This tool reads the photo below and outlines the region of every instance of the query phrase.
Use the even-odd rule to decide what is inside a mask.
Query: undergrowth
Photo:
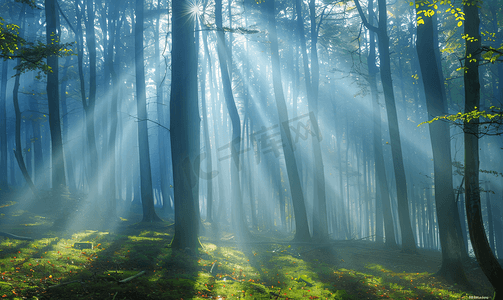
[[[172,249],[168,247],[174,233],[173,225],[165,221],[154,225],[122,221],[115,230],[81,230],[76,232],[52,231],[48,230],[44,236],[31,241],[26,241],[0,237],[0,297],[11,299],[384,299],[472,299],[480,296],[454,285],[447,284],[429,272],[407,272],[398,270],[391,265],[362,257],[357,267],[351,267],[344,260],[345,251],[352,251],[350,246],[306,244],[290,244],[271,241],[238,245],[231,239],[224,242],[205,237],[201,238],[202,247],[198,252]],[[10,220],[10,229],[21,235],[30,232],[30,223],[17,223]],[[76,249],[76,243],[92,246],[88,249]],[[264,234],[255,231],[256,241],[263,240]],[[34,221],[45,219],[32,215]]]

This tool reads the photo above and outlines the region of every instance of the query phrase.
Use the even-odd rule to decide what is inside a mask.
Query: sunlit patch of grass
[[[102,231],[84,231],[65,236],[57,236],[59,232],[51,232],[51,236],[31,242],[6,239],[0,239],[0,273],[3,278],[0,282],[0,297],[10,298],[71,299],[209,299],[338,299],[388,298],[393,299],[422,299],[461,298],[468,295],[442,283],[428,273],[396,273],[384,265],[368,264],[365,269],[339,268],[329,261],[328,252],[311,253],[310,259],[299,252],[311,250],[306,246],[302,250],[298,247],[274,244],[268,245],[248,245],[239,247],[221,247],[216,244],[205,242],[197,257],[185,251],[166,247],[175,228],[164,225],[150,228],[143,223],[136,226],[124,226],[119,234]],[[81,250],[71,247],[77,242],[92,242],[95,248]],[[142,273],[146,272],[125,283],[118,282]],[[210,270],[214,262],[218,271],[211,275]]]
[[[202,243],[203,246],[205,251],[210,252],[214,252],[217,248],[218,247],[214,244],[210,243]]]
[[[164,239],[160,238],[149,237],[135,236],[129,236],[129,239],[136,242],[153,241],[161,241]]]

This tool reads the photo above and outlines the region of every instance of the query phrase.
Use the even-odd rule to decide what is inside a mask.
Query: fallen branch
[[[83,283],[79,280],[75,280],[73,281],[67,282],[52,286],[49,286],[47,289],[57,288],[58,287],[66,285],[73,283]]]
[[[142,271],[137,274],[120,281],[118,282],[121,283],[125,283],[130,281],[145,274],[146,272],[147,271]]]
[[[33,241],[34,239],[30,237],[25,237],[19,236],[12,234],[4,232],[0,232],[0,236],[4,236],[12,239],[22,240],[26,240]]]

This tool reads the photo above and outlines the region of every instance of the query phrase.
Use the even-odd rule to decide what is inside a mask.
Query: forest
[[[503,1],[497,0],[0,0],[0,298],[14,299],[503,299],[503,160]]]

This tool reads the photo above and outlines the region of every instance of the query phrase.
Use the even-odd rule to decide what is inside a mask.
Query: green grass
[[[33,231],[45,233],[33,241],[23,241],[0,237],[0,298],[13,299],[342,299],[466,299],[475,296],[490,296],[473,293],[445,282],[420,268],[415,272],[394,266],[395,260],[379,262],[372,252],[367,256],[358,256],[358,263],[346,263],[343,258],[350,257],[356,250],[345,244],[317,248],[316,244],[290,245],[284,243],[278,244],[267,235],[255,232],[256,239],[267,242],[238,246],[229,240],[222,242],[212,241],[211,237],[201,237],[202,245],[198,256],[191,256],[184,251],[168,248],[174,233],[174,227],[168,222],[153,224],[132,223],[124,217],[115,231],[85,230],[74,232],[52,230],[47,223],[51,219],[24,212],[16,211],[16,215],[3,215],[9,227],[3,230],[15,230],[15,234],[26,235]],[[93,249],[78,250],[72,246],[78,242],[92,242]],[[424,257],[414,256],[406,263],[421,266]],[[125,283],[119,282],[143,272],[145,273]],[[210,274],[210,268],[216,263],[216,273]],[[226,232],[221,235],[229,238],[232,233]]]
[[[428,273],[396,273],[381,265],[369,263],[364,271],[342,268],[325,263],[322,254],[312,259],[294,256],[292,248],[275,244],[262,245],[241,251],[234,247],[220,247],[215,243],[204,242],[199,257],[192,257],[182,251],[167,248],[172,235],[171,228],[164,231],[162,227],[153,230],[127,229],[127,234],[113,234],[97,231],[84,231],[76,233],[67,239],[57,237],[38,239],[32,242],[5,239],[1,240],[0,263],[1,272],[0,297],[12,299],[113,299],[201,299],[205,298],[220,299],[359,299],[363,298],[416,299],[468,299],[472,294],[449,288],[438,282]],[[71,246],[76,242],[92,242],[95,249],[77,250]],[[118,282],[142,271],[148,271],[143,275],[125,283]],[[209,271],[213,263],[217,264],[218,270],[214,277]]]

